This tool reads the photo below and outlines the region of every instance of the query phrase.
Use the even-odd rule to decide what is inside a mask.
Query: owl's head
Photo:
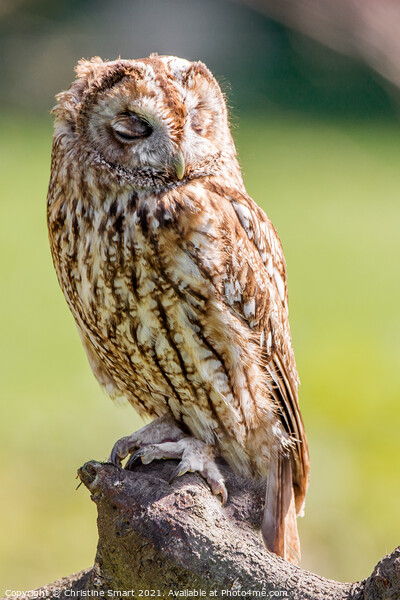
[[[53,111],[56,116],[55,128],[57,133],[66,134],[108,163],[128,171],[158,174],[170,180],[181,180],[202,172],[202,166],[207,174],[216,170],[222,159],[232,159],[235,155],[235,149],[230,133],[225,101],[217,82],[204,64],[169,56],[159,56],[155,54],[145,59],[104,62],[98,57],[89,60],[81,60],[76,67],[77,79],[68,90],[57,96],[58,103]]]

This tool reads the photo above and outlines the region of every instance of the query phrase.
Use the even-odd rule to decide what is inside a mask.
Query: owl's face
[[[108,163],[130,170],[141,170],[164,174],[171,178],[181,180],[205,161],[221,155],[232,156],[235,152],[229,129],[225,101],[216,80],[202,63],[189,61],[175,57],[152,55],[147,59],[104,62],[98,58],[80,61],[76,69],[78,77],[69,90],[57,96],[59,103],[54,110],[56,117],[56,131],[73,136]]]

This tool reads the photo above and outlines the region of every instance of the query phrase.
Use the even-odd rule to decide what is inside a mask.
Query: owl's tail
[[[266,500],[262,524],[262,535],[267,548],[278,555],[295,564],[300,561],[300,543],[297,528],[297,521],[293,486],[291,462],[289,457],[280,455],[272,458],[267,483]]]

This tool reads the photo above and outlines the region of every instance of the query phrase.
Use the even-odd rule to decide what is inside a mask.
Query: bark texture
[[[132,473],[111,465],[92,461],[85,464],[78,472],[97,506],[99,539],[95,563],[93,568],[51,584],[32,593],[31,597],[61,598],[82,597],[217,597],[276,597],[296,600],[400,600],[400,547],[381,560],[370,577],[362,582],[351,584],[328,580],[303,570],[268,552],[264,547],[259,530],[263,506],[264,490],[257,484],[239,479],[225,465],[221,464],[230,496],[225,507],[212,493],[199,475],[189,474],[177,479],[171,486],[168,482],[177,461],[167,461],[145,466],[139,465]]]

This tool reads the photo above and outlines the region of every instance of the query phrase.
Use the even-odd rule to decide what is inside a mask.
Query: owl
[[[281,244],[272,223],[246,192],[231,135],[224,97],[214,77],[203,63],[154,54],[145,59],[103,62],[99,57],[77,63],[77,77],[68,90],[57,95],[47,212],[50,246],[59,282],[75,321],[95,377],[111,396],[124,396],[141,416],[153,418],[144,428],[115,442],[109,461],[129,469],[140,456],[142,463],[171,458],[180,460],[173,477],[195,470],[205,478],[213,492],[227,501],[227,490],[216,459],[221,457],[241,476],[266,482],[265,506],[261,529],[267,549],[295,563],[300,553],[296,516],[302,512],[309,478],[309,462],[306,438],[298,402],[298,379],[288,320],[286,269]]]

